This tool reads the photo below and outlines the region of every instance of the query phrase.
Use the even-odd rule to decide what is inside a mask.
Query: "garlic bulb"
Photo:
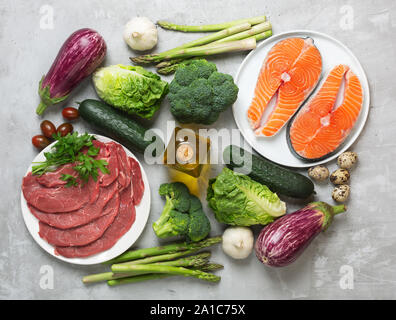
[[[157,44],[158,37],[158,33],[155,24],[145,17],[135,17],[128,22],[125,26],[124,30],[123,37],[128,46],[134,50],[143,51],[151,49]]]
[[[222,238],[222,247],[224,252],[231,257],[235,259],[242,259],[246,258],[251,254],[253,247],[254,241],[254,237],[252,232],[250,228],[246,227],[230,227],[224,231]]]

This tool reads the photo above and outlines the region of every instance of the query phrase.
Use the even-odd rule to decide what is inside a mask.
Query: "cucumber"
[[[147,129],[132,119],[116,110],[112,107],[100,101],[91,99],[87,99],[79,104],[79,112],[80,116],[94,128],[101,133],[119,142],[125,146],[138,152],[143,153],[148,146],[158,139],[156,143],[161,142],[163,147],[163,142],[161,138],[157,136],[153,136],[153,138],[149,140],[145,140],[145,134],[148,129]]]
[[[223,158],[226,164],[230,169],[239,168],[241,173],[245,173],[254,180],[267,186],[272,191],[289,197],[305,199],[314,193],[314,184],[310,179],[303,175],[275,164],[261,157],[254,155],[238,146],[230,145],[223,150]],[[246,159],[244,156],[246,152]]]

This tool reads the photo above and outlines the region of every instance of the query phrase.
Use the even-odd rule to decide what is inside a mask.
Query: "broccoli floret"
[[[187,235],[189,240],[193,242],[199,241],[206,237],[209,234],[210,230],[210,223],[207,217],[202,209],[198,210],[190,213],[190,221]]]
[[[188,188],[182,183],[177,182],[173,183],[168,183],[160,185],[159,194],[166,197],[166,202],[160,217],[157,221],[153,223],[153,229],[157,236],[161,238],[166,238],[174,236],[184,236],[189,241],[195,242],[203,239],[210,233],[210,223],[203,210],[202,209],[202,204],[198,198],[190,194]]]
[[[238,92],[238,88],[234,82],[232,76],[218,72],[215,64],[204,59],[194,59],[181,64],[176,71],[174,79],[170,85],[170,91],[168,96],[170,101],[172,114],[180,123],[193,123],[209,125],[216,121],[221,113],[236,101]]]
[[[171,208],[181,212],[187,212],[190,207],[189,195],[190,195],[188,188],[184,184],[179,182],[173,183],[166,183],[161,185],[159,189],[159,194],[166,197],[166,206],[171,206]]]
[[[174,210],[170,210],[162,213],[161,218],[161,224],[157,224],[153,225],[153,227],[158,237],[163,238],[171,237],[173,236],[177,236],[181,234],[185,234],[188,230],[190,222],[190,216],[186,213],[182,213],[178,211]]]

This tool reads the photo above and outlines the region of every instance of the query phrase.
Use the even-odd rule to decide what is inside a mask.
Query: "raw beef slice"
[[[117,193],[107,205],[110,207],[110,213],[95,220],[85,225],[69,229],[63,230],[52,227],[42,222],[38,223],[40,227],[39,231],[39,235],[49,243],[55,246],[80,246],[85,245],[94,241],[101,237],[106,230],[111,224],[113,222],[119,211],[120,201],[119,195]]]
[[[60,229],[68,229],[87,224],[88,223],[96,219],[109,213],[109,207],[105,208],[107,204],[115,195],[118,191],[118,186],[117,182],[115,182],[109,186],[100,188],[100,192],[97,201],[89,203],[77,210],[71,212],[61,213],[45,213],[28,204],[28,206],[32,214],[40,221],[53,227]]]
[[[106,250],[114,246],[114,245],[131,227],[135,220],[135,210],[131,193],[131,185],[128,188],[123,190],[120,197],[121,199],[119,212],[114,221],[101,237],[95,241],[87,245],[83,246],[64,247],[58,246],[55,249],[55,253],[68,258],[85,257],[93,255]]]
[[[92,179],[86,184],[82,186],[82,185],[68,187],[60,186],[53,188],[47,188],[45,187],[37,181],[38,176],[33,176],[31,172],[23,178],[22,190],[26,201],[33,206],[41,211],[49,213],[62,212],[70,212],[79,209],[90,201],[90,195],[96,187],[96,182]]]

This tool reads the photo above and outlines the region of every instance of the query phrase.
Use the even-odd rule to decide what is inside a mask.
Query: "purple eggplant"
[[[324,202],[314,202],[301,209],[278,219],[274,222],[264,227],[257,238],[255,245],[255,250],[257,258],[263,263],[269,266],[276,267],[280,267],[288,265],[296,260],[304,250],[319,233],[327,229],[333,220],[334,215],[346,211],[346,205],[332,206]]]
[[[104,60],[106,53],[106,45],[104,40],[101,35],[92,29],[85,28],[76,31],[65,41],[58,54],[49,71],[41,80],[39,86],[39,93],[41,101],[35,112],[40,115],[45,111],[47,107],[60,102],[66,99],[71,91],[86,77],[92,73]]]

